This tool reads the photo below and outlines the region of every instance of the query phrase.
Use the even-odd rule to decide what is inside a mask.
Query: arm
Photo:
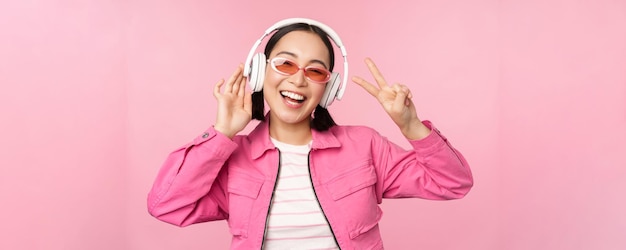
[[[179,226],[185,226],[196,223],[208,221],[226,219],[228,215],[228,201],[226,192],[227,182],[227,174],[225,166],[228,159],[237,146],[232,140],[210,128],[204,135],[195,139],[192,143],[173,152],[167,157],[156,178],[148,197],[148,210],[150,214],[160,220]]]
[[[372,60],[368,58],[364,61],[379,86],[376,86],[359,77],[353,77],[353,81],[362,87],[379,101],[381,105],[413,147],[413,151],[408,152],[384,139],[377,139],[373,148],[380,151],[378,162],[379,174],[383,180],[379,187],[379,195],[386,197],[420,197],[432,199],[450,199],[463,197],[469,190],[473,184],[472,176],[466,160],[447,140],[438,130],[434,129],[430,122],[422,122],[418,117],[415,106],[411,99],[413,97],[407,86],[399,84],[388,85],[386,81]]]
[[[375,165],[381,180],[378,184],[380,198],[402,198],[413,197],[437,200],[462,198],[467,194],[473,185],[473,178],[468,163],[459,151],[455,149],[445,137],[428,121],[423,122],[432,132],[424,138],[417,140],[409,140],[414,150],[407,151],[381,137],[376,140],[374,150],[379,150],[380,154],[375,160]]]
[[[245,93],[246,80],[242,73],[244,65],[239,65],[227,82],[222,79],[214,87],[213,93],[218,103],[217,118],[215,126],[211,127],[205,134],[197,138],[190,144],[171,153],[163,165],[148,196],[148,210],[150,214],[159,219],[172,224],[183,226],[205,221],[225,219],[228,217],[227,180],[227,161],[238,145],[230,139],[245,127],[251,119],[251,98],[249,93]]]

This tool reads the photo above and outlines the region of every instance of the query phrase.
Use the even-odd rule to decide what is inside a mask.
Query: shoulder
[[[365,139],[373,139],[381,137],[380,133],[374,129],[370,127],[359,125],[336,125],[328,130],[339,139],[350,139],[363,141]]]

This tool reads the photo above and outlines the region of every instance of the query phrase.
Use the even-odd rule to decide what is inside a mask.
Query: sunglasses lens
[[[276,70],[289,75],[294,74],[299,70],[298,66],[295,63],[285,59],[281,58],[275,58],[272,62],[273,65]]]
[[[322,68],[320,68],[310,67],[305,70],[305,75],[310,79],[317,82],[324,82],[328,80],[330,76],[330,73],[326,70]]]

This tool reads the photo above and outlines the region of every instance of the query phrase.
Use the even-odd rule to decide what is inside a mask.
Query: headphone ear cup
[[[320,101],[320,106],[324,108],[326,108],[332,104],[335,99],[341,83],[340,75],[337,73],[333,72],[327,84],[323,95]]]
[[[249,86],[253,92],[260,92],[263,88],[264,74],[265,76],[266,58],[263,53],[258,53],[253,56],[251,62],[250,69],[249,82]]]

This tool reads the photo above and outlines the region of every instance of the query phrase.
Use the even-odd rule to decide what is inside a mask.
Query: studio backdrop
[[[626,1],[483,0],[417,1],[290,1],[42,0],[27,1],[9,0],[0,2],[0,172],[0,229],[2,233],[0,249],[103,249],[227,249],[231,239],[225,221],[179,228],[156,220],[147,213],[146,198],[157,172],[168,153],[185,144],[214,123],[217,105],[212,95],[213,84],[230,75],[268,26],[287,17],[308,17],[330,25],[342,38],[350,61],[350,76],[360,76],[373,82],[363,60],[367,57],[374,59],[387,81],[409,85],[421,119],[431,120],[468,159],[475,178],[475,186],[465,198],[452,201],[431,201],[414,199],[384,200],[381,230],[386,249],[513,250],[538,249],[626,249],[626,207],[626,81]],[[348,82],[344,98],[328,109],[340,125],[368,125],[403,147],[410,146],[376,101],[356,84]]]

